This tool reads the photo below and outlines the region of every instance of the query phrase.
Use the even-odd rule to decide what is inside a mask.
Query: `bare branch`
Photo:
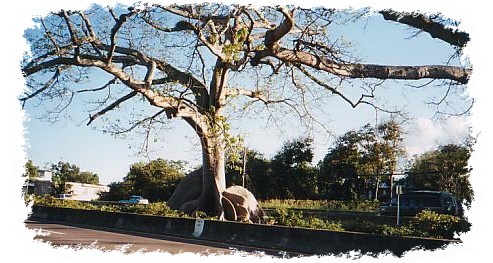
[[[434,79],[448,79],[456,81],[462,84],[466,84],[472,71],[471,69],[466,69],[459,67],[436,65],[412,66],[399,66],[385,65],[367,64],[351,63],[345,64],[335,63],[329,59],[317,56],[301,51],[294,51],[286,49],[281,49],[278,53],[263,52],[262,56],[273,56],[282,61],[294,64],[301,64],[342,77],[357,78],[395,79],[411,80],[415,80],[427,78]]]
[[[457,47],[462,48],[466,46],[470,39],[469,34],[456,30],[450,28],[446,28],[444,24],[435,21],[430,17],[422,14],[416,13],[398,12],[393,10],[387,9],[379,12],[383,16],[385,20],[389,20],[405,24],[423,31],[429,33],[431,37],[440,39],[452,45]]]
[[[117,107],[123,102],[132,98],[139,93],[133,91],[131,92],[117,100],[105,108],[93,115],[91,115],[90,114],[88,123],[85,125],[90,125],[94,120],[100,116],[104,115],[107,112]]]
[[[129,128],[122,130],[114,132],[115,135],[127,133],[131,131],[144,123],[150,120],[152,120],[156,118],[160,115],[164,113],[165,113],[165,109],[163,109],[159,111],[151,116],[145,118],[141,120],[134,123]]]
[[[61,53],[60,50],[61,50],[58,44],[53,37],[50,31],[47,28],[44,19],[41,19],[41,23],[44,29],[46,36],[47,36],[54,46],[56,51],[56,54],[60,54]]]
[[[331,93],[336,95],[340,97],[345,101],[350,104],[352,108],[354,108],[358,106],[358,104],[363,103],[369,103],[362,100],[365,97],[370,97],[368,96],[362,95],[361,99],[355,103],[341,93],[335,88],[332,87],[320,80],[314,76],[300,65],[295,65],[296,69],[297,68],[305,75],[310,79],[320,86],[323,87],[331,92]]]
[[[58,78],[61,72],[61,68],[57,67],[54,74],[43,86],[43,87],[28,95],[27,96],[20,99],[23,103],[22,106],[24,107],[25,102],[30,99],[36,96],[47,89],[53,86],[53,85]]]
[[[120,15],[121,16],[117,19],[115,24],[111,30],[110,43],[111,41],[110,47],[107,58],[107,63],[111,63],[112,58],[116,47],[116,35],[119,30],[127,20],[130,17],[136,14],[135,9],[129,13]]]
[[[373,91],[372,94],[362,94],[358,100],[358,101],[354,102],[352,101],[343,94],[336,89],[330,86],[317,78],[301,66],[299,65],[295,65],[300,71],[317,84],[325,88],[331,92],[332,93],[340,97],[345,101],[350,104],[352,108],[356,108],[357,106],[361,104],[365,104],[370,106],[377,110],[384,112],[395,114],[399,114],[401,113],[397,111],[393,111],[386,109],[384,109],[365,99],[372,98],[374,98]]]
[[[117,78],[113,78],[104,85],[102,87],[93,89],[85,89],[76,91],[76,93],[80,93],[89,92],[99,91],[105,89],[111,85],[115,83],[116,83]]]
[[[294,25],[293,15],[294,9],[293,12],[288,11],[285,7],[279,7],[276,9],[284,15],[284,20],[275,28],[266,32],[264,43],[267,49],[275,51],[278,47],[278,43],[280,39],[286,35],[293,27]]]
[[[241,96],[246,96],[250,98],[255,99],[262,102],[267,105],[268,104],[285,102],[289,99],[273,100],[269,99],[262,91],[253,91],[245,88],[235,87],[228,87],[228,90],[226,96],[229,97],[243,95]]]

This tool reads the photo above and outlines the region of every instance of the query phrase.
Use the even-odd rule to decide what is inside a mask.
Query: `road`
[[[282,253],[278,251],[242,246],[184,238],[160,235],[156,235],[124,230],[109,229],[70,224],[45,220],[36,220],[30,219],[25,222],[26,227],[34,230],[38,230],[35,239],[47,242],[54,246],[63,246],[84,247],[95,246],[99,249],[106,251],[111,250],[122,250],[126,253],[130,253],[138,251],[150,252],[155,251],[163,251],[173,254],[184,252],[198,253],[203,255],[224,254],[230,254],[241,251],[243,253],[254,255],[261,251],[265,254],[282,257],[298,256],[298,254]]]

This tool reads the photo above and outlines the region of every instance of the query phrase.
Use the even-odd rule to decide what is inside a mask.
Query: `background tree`
[[[313,199],[316,195],[316,169],[310,165],[313,159],[312,138],[300,138],[294,140],[285,142],[282,148],[273,158],[271,162],[272,176],[274,179],[275,185],[275,189],[276,198],[285,199]]]
[[[256,151],[247,151],[247,161],[246,172],[248,180],[248,188],[258,199],[265,200],[274,197],[276,190],[276,184],[275,179],[272,174],[271,161],[267,159],[260,153]]]
[[[387,193],[384,199],[390,199],[392,196],[393,180],[393,176],[396,170],[397,166],[398,159],[406,156],[407,154],[403,144],[403,134],[401,126],[395,120],[391,119],[391,120],[382,123],[377,126],[377,132],[379,148],[383,158],[384,169],[384,173],[386,173],[388,177],[384,177],[390,188],[390,193]],[[378,192],[374,195],[378,197]],[[376,188],[378,189],[378,183]]]
[[[356,187],[361,185],[361,179],[358,178],[359,171],[362,159],[362,153],[360,149],[360,134],[355,131],[349,131],[337,139],[333,147],[329,148],[328,152],[319,164],[319,173],[317,181],[320,198],[327,199],[349,200],[357,198],[359,194],[361,194],[363,190]]]
[[[107,192],[101,192],[100,194],[100,198],[98,198],[102,201],[117,201],[125,199],[132,195],[132,192],[130,191],[130,187],[123,182],[113,182],[108,185],[110,190]]]
[[[350,131],[338,138],[319,165],[320,172],[318,178],[318,186],[321,197],[332,199],[355,199],[367,196],[368,186],[372,186],[374,199],[379,197],[378,189],[381,182],[384,181],[391,186],[391,178],[396,169],[398,158],[405,156],[405,150],[402,144],[403,141],[401,128],[399,124],[393,120],[383,122],[374,127],[369,124],[365,125],[357,131]]]
[[[149,162],[150,163],[139,162],[131,165],[127,175],[124,179],[122,185],[115,184],[115,191],[122,191],[121,187],[125,188],[125,193],[128,193],[143,196],[153,202],[158,201],[165,201],[169,199],[180,180],[185,176],[185,163],[181,161],[172,161],[161,159],[157,159]]]
[[[39,167],[34,165],[35,164],[31,161],[33,160],[28,160],[24,166],[25,168],[25,172],[22,176],[27,178],[25,179],[31,180],[37,177],[38,177],[38,173]]]
[[[119,134],[140,128],[149,133],[168,119],[181,118],[195,131],[202,147],[203,165],[202,186],[194,185],[181,188],[198,194],[183,193],[184,196],[199,196],[192,200],[185,200],[180,209],[186,212],[200,210],[223,218],[222,193],[225,188],[225,152],[228,130],[226,107],[238,96],[249,105],[255,102],[270,113],[277,109],[296,115],[305,123],[313,123],[316,119],[311,109],[325,103],[332,96],[338,97],[353,107],[363,104],[381,110],[374,99],[376,88],[382,86],[381,80],[392,79],[399,80],[438,79],[450,83],[449,87],[456,88],[467,83],[471,69],[449,65],[382,65],[361,63],[348,51],[346,42],[331,37],[329,24],[349,22],[353,17],[348,12],[325,8],[312,9],[277,7],[228,6],[217,4],[183,5],[147,5],[139,4],[126,9],[96,6],[86,11],[60,10],[38,20],[39,27],[26,31],[26,36],[31,46],[31,56],[27,56],[22,64],[22,70],[27,79],[27,84],[32,90],[20,99],[24,103],[32,98],[60,100],[48,117],[57,117],[73,101],[83,94],[96,99],[97,108],[89,113],[88,124],[116,109],[121,109],[130,101],[149,104],[149,110],[136,114],[128,114],[129,121],[115,120],[105,130]],[[97,88],[72,85],[89,79],[97,70],[103,71],[108,79]],[[363,80],[357,86],[363,88],[355,100],[344,87],[351,86],[347,79]]]
[[[408,171],[409,175],[406,179],[407,183],[412,187],[416,189],[443,191],[447,191],[452,193],[465,205],[469,208],[474,198],[474,192],[470,183],[469,178],[472,168],[467,164],[472,151],[472,147],[466,145],[448,144],[439,147],[437,150],[433,150],[416,157],[413,161]]]
[[[361,175],[374,178],[373,187],[374,185],[374,198],[377,199],[386,200],[391,197],[391,192],[392,191],[380,194],[379,190],[381,183],[385,183],[391,187],[392,187],[392,177],[397,166],[398,158],[406,156],[406,153],[402,143],[403,141],[401,127],[396,121],[392,120],[378,124],[375,128],[368,124],[361,128],[359,132],[360,134],[362,149]]]
[[[59,161],[57,164],[52,164],[51,169],[52,173],[53,185],[54,194],[57,195],[65,192],[65,183],[68,182],[84,183],[89,184],[99,184],[99,178],[97,174],[90,172],[84,171],[86,172],[81,172],[79,167],[77,165],[66,162]]]
[[[270,160],[265,159],[264,155],[257,151],[244,148],[246,152],[246,160],[245,167],[243,164],[243,152],[240,153],[242,159],[237,159],[234,164],[227,164],[226,177],[227,175],[227,186],[236,185],[243,185],[243,166],[245,169],[245,187],[253,193],[257,198],[264,199],[270,196],[270,195],[275,186],[271,175]]]

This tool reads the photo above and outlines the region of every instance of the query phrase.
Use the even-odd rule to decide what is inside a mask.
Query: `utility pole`
[[[400,224],[400,196],[402,193],[402,187],[401,185],[397,185],[396,187],[397,201],[397,214],[396,218],[397,222],[396,223],[398,227]]]
[[[243,154],[243,161],[242,178],[242,187],[245,188],[245,184],[246,170],[246,147],[244,147]]]

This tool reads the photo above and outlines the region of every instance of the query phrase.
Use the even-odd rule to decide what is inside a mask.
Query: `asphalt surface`
[[[30,219],[25,222],[26,227],[36,231],[36,235],[34,239],[49,243],[53,246],[67,246],[76,248],[85,247],[94,247],[103,251],[119,250],[125,253],[130,253],[139,251],[146,252],[160,251],[175,254],[187,252],[196,253],[203,255],[219,255],[237,253],[242,253],[242,255],[268,255],[278,257],[290,257],[299,256],[299,254],[287,253],[278,251],[259,248],[233,245],[229,244],[169,236],[148,234],[140,232],[86,226],[46,220]]]

